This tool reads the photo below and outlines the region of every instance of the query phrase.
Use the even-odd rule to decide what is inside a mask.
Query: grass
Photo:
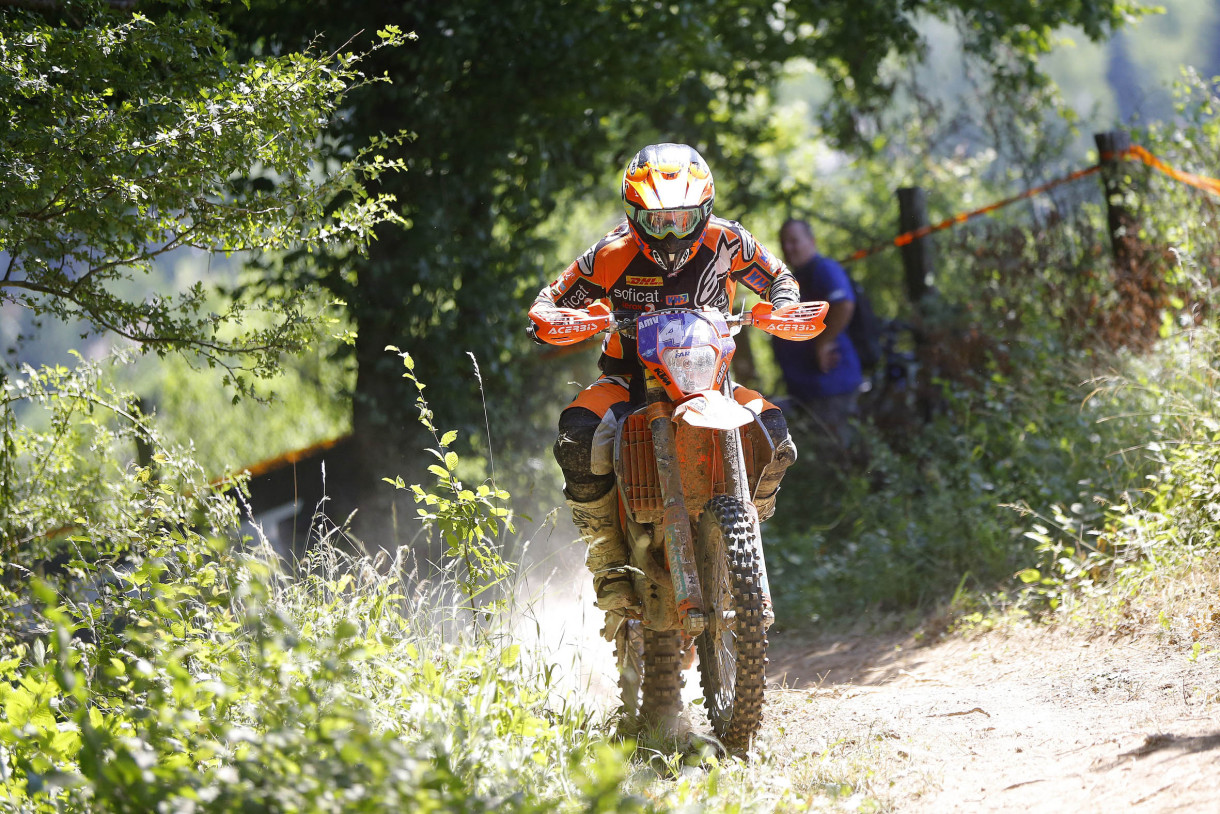
[[[1088,386],[1109,404],[1115,421],[1135,422],[1143,431],[1139,443],[1120,449],[1124,460],[1140,462],[1140,478],[1121,491],[1093,495],[1089,506],[1055,504],[1040,512],[1025,504],[1012,506],[1023,519],[1024,536],[1035,544],[1026,564],[1006,590],[963,597],[947,625],[964,634],[1034,621],[1098,635],[1146,639],[1194,659],[1220,656],[1220,550],[1215,537],[1220,518],[1220,372],[1214,365],[1220,339],[1217,325],[1205,322],[1169,336],[1150,355],[1128,358],[1125,372],[1093,380]]]

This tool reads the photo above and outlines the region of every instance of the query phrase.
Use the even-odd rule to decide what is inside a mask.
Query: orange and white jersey
[[[575,260],[558,279],[541,290],[530,312],[541,315],[555,307],[582,309],[601,301],[614,311],[648,311],[664,308],[699,308],[707,305],[729,313],[738,282],[767,301],[800,299],[797,283],[788,268],[738,223],[711,216],[703,238],[692,258],[675,272],[667,274],[652,261],[632,233],[625,220]],[[612,362],[625,358],[619,335],[612,334],[604,341],[602,367],[607,373],[628,372]]]

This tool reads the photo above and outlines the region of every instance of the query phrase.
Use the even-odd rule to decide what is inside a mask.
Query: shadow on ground
[[[767,672],[770,683],[796,689],[842,685],[880,685],[896,680],[918,666],[919,660],[915,653],[921,647],[910,634],[810,636],[797,633],[782,632],[769,635],[769,661]]]

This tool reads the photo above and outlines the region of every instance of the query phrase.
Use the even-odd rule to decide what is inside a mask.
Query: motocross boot
[[[588,546],[586,565],[593,574],[597,608],[607,611],[640,605],[629,574],[625,569],[629,556],[619,522],[617,490],[612,489],[603,496],[587,502],[576,501],[564,490],[571,511],[573,522]]]
[[[797,451],[790,435],[776,446],[771,462],[764,467],[756,489],[754,503],[760,521],[768,519],[774,514],[776,498],[782,480],[786,471],[797,459]]]

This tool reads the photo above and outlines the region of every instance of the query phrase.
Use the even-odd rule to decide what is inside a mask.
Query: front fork
[[[694,560],[694,546],[689,513],[685,505],[676,448],[675,432],[672,419],[673,406],[661,384],[650,370],[645,370],[647,398],[646,416],[652,436],[664,509],[663,524],[666,558],[672,581],[680,624],[687,635],[694,637],[702,632],[706,624],[703,598]],[[726,491],[748,506],[755,529],[753,537],[758,543],[757,558],[762,595],[764,627],[770,627],[774,615],[758,520],[746,475],[746,467],[740,429],[716,432],[724,472]]]
[[[663,500],[663,527],[666,557],[674,590],[676,607],[683,632],[692,638],[702,633],[706,625],[702,593],[695,566],[693,538],[689,515],[685,505],[676,449],[675,434],[672,419],[673,405],[666,395],[664,388],[650,370],[645,370],[647,401],[645,415],[651,431],[661,493]]]

